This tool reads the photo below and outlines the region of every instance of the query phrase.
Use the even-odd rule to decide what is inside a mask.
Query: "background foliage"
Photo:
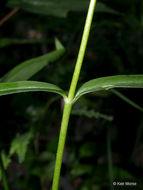
[[[99,92],[84,96],[79,100],[74,107],[70,121],[67,140],[63,162],[61,182],[61,189],[66,190],[70,190],[74,189],[81,190],[102,190],[110,188],[110,183],[112,176],[114,181],[134,181],[138,183],[136,189],[142,189],[143,165],[143,138],[142,134],[143,124],[143,120],[142,111],[139,111],[116,96],[111,92]],[[4,76],[7,72],[20,63],[25,61],[48,53],[55,50],[54,41],[56,36],[61,41],[67,51],[60,59],[48,64],[42,63],[46,66],[29,80],[33,80],[53,83],[68,91],[78,51],[87,10],[89,1],[85,0],[52,1],[42,0],[10,0],[8,1],[1,1],[0,12],[0,17],[2,18],[11,11],[12,8],[19,7],[19,11],[5,23],[1,25],[0,36],[0,77]],[[26,93],[0,97],[1,113],[1,128],[0,139],[1,159],[5,168],[7,168],[7,175],[9,184],[11,190],[40,190],[45,190],[50,189],[55,159],[60,123],[63,107],[63,102],[59,96],[42,92],[31,93]],[[98,77],[122,74],[143,74],[143,66],[143,4],[141,0],[115,0],[103,0],[98,2],[92,26],[92,29],[80,78],[79,87],[86,81]],[[142,97],[143,93],[142,89],[124,89],[121,92],[141,106],[143,105],[143,101]],[[112,153],[112,158],[113,166],[110,175],[108,169],[111,159],[109,157],[111,147]],[[122,190],[126,187],[118,187]],[[0,188],[3,188],[1,182]]]

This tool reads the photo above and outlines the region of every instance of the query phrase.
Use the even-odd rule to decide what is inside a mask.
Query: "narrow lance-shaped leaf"
[[[66,97],[66,96],[63,90],[57,86],[53,84],[41,82],[31,81],[21,81],[19,82],[2,83],[0,83],[0,96],[10,94],[25,92],[32,92],[36,91],[51,92],[56,93],[64,97],[65,99]]]
[[[108,90],[114,88],[143,88],[143,75],[119,75],[115,76],[111,76],[99,78],[91,80],[83,84],[79,90],[77,92],[74,101],[75,101],[81,96],[85,94],[91,93],[92,92],[104,90]]]
[[[6,38],[0,38],[0,48],[1,48],[15,44],[20,44],[18,45],[27,44],[37,44],[35,43],[39,44],[43,44],[48,43],[48,44],[54,42],[52,40],[46,39],[20,39]]]
[[[8,7],[18,7],[23,9],[26,11],[38,14],[50,15],[55,16],[62,17],[66,17],[69,11],[83,11],[87,10],[88,4],[89,4],[89,0],[65,0],[58,0],[60,1],[54,0],[9,0],[7,4]],[[114,14],[119,14],[119,13],[111,8],[100,2],[97,3],[96,12],[102,12]]]
[[[45,55],[28,60],[20,64],[14,68],[4,76],[1,80],[1,82],[7,82],[22,81],[27,80],[43,68],[48,64],[57,60],[64,54],[65,50],[64,48],[60,49],[59,49]]]

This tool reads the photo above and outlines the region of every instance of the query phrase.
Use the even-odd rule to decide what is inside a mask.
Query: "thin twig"
[[[0,25],[4,23],[5,22],[19,10],[19,8],[15,8],[11,11],[4,17],[0,20]]]

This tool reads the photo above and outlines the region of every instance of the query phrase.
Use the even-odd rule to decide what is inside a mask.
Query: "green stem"
[[[59,182],[61,168],[63,155],[64,148],[66,137],[68,124],[69,122],[70,113],[71,113],[72,104],[68,103],[65,103],[64,108],[63,116],[61,126],[59,141],[58,146],[56,158],[55,168],[54,172],[53,181],[52,190],[58,190]]]
[[[63,114],[61,126],[60,135],[59,139],[57,152],[56,159],[54,174],[53,179],[52,190],[58,190],[60,174],[63,156],[64,147],[66,138],[67,130],[68,125],[72,107],[74,97],[77,84],[79,77],[82,64],[86,48],[90,30],[94,12],[95,7],[96,3],[96,0],[90,0],[90,3],[86,20],[84,30],[82,39],[79,52],[72,80],[68,96],[65,100],[65,102]]]
[[[78,56],[75,68],[73,75],[73,76],[69,92],[69,96],[68,96],[70,100],[73,100],[76,88],[80,73],[84,57],[87,44],[88,38],[89,38],[89,34],[91,27],[91,25],[93,17],[95,7],[96,3],[96,0],[90,0],[90,3],[87,16],[84,29],[83,35],[80,47]]]

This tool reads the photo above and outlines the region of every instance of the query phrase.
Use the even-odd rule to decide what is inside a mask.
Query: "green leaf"
[[[48,64],[57,60],[64,54],[65,50],[66,49],[62,48],[42,56],[37,57],[29,60],[25,61],[14,68],[9,72],[2,78],[1,79],[2,82],[7,82],[22,81],[27,80],[43,68]]]
[[[80,97],[83,95],[94,92],[104,90],[108,90],[114,88],[143,88],[143,75],[118,75],[116,76],[112,76],[99,78],[91,80],[83,84],[77,92],[75,97],[74,102]]]
[[[19,82],[15,82],[5,83],[0,83],[0,96],[10,94],[25,92],[31,92],[38,91],[51,92],[59,94],[65,98],[66,96],[63,90],[56,86],[56,85],[48,83],[32,81],[23,81]]]
[[[55,45],[57,50],[62,49],[64,49],[64,47],[60,41],[59,42],[58,38],[55,38]]]
[[[7,4],[8,7],[18,7],[23,9],[26,11],[38,14],[50,15],[55,16],[62,17],[66,17],[69,11],[87,11],[89,4],[89,0],[65,0],[58,0],[60,1],[54,0],[9,0]],[[100,12],[113,13],[118,13],[105,5],[106,4],[101,3],[97,3],[96,12]]]
[[[20,135],[19,134],[12,140],[9,153],[10,157],[11,156],[16,153],[18,155],[19,161],[21,164],[24,161],[26,152],[27,150],[28,145],[33,136],[33,132],[31,131],[27,132],[27,133]]]
[[[0,48],[1,48],[14,44],[33,44],[38,43],[42,44],[50,42],[48,41],[50,40],[40,39],[21,39],[23,40],[19,39],[5,38],[0,38]]]
[[[3,164],[4,169],[8,169],[7,168],[10,163],[11,161],[9,154],[8,157],[3,150],[1,153],[1,157]]]

